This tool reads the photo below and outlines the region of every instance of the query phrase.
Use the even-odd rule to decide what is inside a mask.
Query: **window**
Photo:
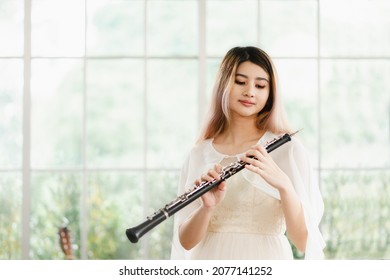
[[[141,222],[149,215],[175,198],[181,164],[197,136],[201,121],[206,110],[218,65],[226,51],[235,45],[256,45],[267,51],[274,59],[280,79],[280,87],[292,126],[297,129],[304,128],[299,136],[310,151],[325,201],[325,214],[321,227],[327,244],[325,257],[333,259],[370,258],[390,258],[389,190],[390,182],[390,135],[389,131],[390,109],[390,39],[388,35],[390,3],[379,0],[338,1],[304,0],[131,0],[1,0],[0,5],[0,36],[5,39],[0,45],[0,230],[0,259],[63,259],[64,255],[59,245],[58,229],[65,224],[70,230],[74,256],[79,259],[169,259],[173,218],[165,221],[135,244],[128,243],[124,230]]]

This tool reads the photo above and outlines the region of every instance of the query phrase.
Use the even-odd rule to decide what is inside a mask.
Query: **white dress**
[[[222,203],[217,206],[210,221],[205,238],[191,250],[185,250],[181,245],[178,238],[178,228],[201,204],[200,198],[175,214],[174,219],[174,232],[171,255],[172,259],[271,259],[293,259],[291,247],[285,233],[286,227],[278,191],[267,183],[258,175],[245,169],[227,179],[226,195]],[[305,259],[323,259],[324,242],[318,227],[323,214],[323,201],[311,168],[307,152],[298,140],[293,137],[293,140],[270,153],[275,162],[289,176],[300,199],[304,210],[306,225],[308,229],[308,238],[305,255]],[[225,166],[238,160],[241,155],[231,156],[223,155],[214,149],[211,138],[196,145],[190,152],[183,166],[179,186],[178,195],[183,194],[187,189],[192,187],[195,180],[203,173],[218,163]],[[263,145],[275,138],[274,134],[268,132],[257,142]]]

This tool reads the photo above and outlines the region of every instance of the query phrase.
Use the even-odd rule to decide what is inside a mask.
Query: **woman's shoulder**
[[[200,158],[204,157],[204,155],[210,153],[210,152],[212,145],[212,139],[206,139],[197,142],[191,147],[187,154],[187,157],[191,160],[199,159]]]
[[[211,148],[211,144],[213,139],[205,139],[197,142],[193,145],[189,152],[191,154],[198,154],[205,151],[209,150]]]
[[[213,139],[211,138],[199,141],[193,145],[189,152],[187,157],[189,162],[198,165],[203,165],[214,164],[220,161],[222,156],[222,155],[215,151],[212,144]]]

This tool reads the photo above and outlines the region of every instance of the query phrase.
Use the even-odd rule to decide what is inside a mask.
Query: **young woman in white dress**
[[[210,113],[199,140],[189,153],[182,169],[178,194],[182,194],[190,187],[203,181],[219,179],[219,173],[224,166],[239,160],[249,163],[244,169],[174,215],[174,231],[171,259],[293,259],[291,241],[300,252],[305,253],[305,259],[322,259],[324,244],[319,226],[323,213],[323,201],[312,169],[307,151],[296,137],[268,155],[264,147],[267,142],[284,133],[292,133],[287,123],[278,92],[275,69],[269,56],[261,49],[254,47],[235,47],[228,52],[221,63],[214,89]]]

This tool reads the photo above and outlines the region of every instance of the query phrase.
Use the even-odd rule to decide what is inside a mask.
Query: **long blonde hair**
[[[261,67],[269,75],[270,91],[268,99],[263,109],[258,114],[256,124],[259,130],[267,130],[276,134],[291,132],[287,120],[277,89],[277,77],[275,68],[270,57],[262,50],[256,47],[250,46],[246,47],[235,47],[228,51],[221,63],[217,76],[213,91],[212,101],[208,116],[198,141],[213,138],[221,134],[228,128],[230,121],[229,96],[232,86],[235,81],[235,77],[238,66],[245,61],[249,61]]]

